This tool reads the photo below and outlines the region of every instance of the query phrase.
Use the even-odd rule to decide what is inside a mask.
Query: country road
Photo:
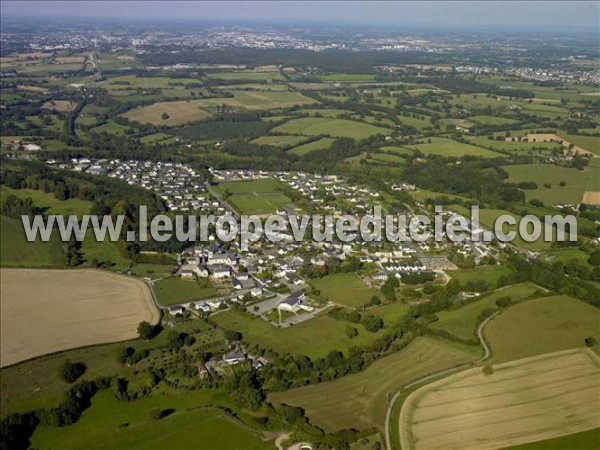
[[[416,385],[423,383],[430,380],[455,371],[472,366],[474,364],[478,364],[488,359],[491,354],[490,349],[483,336],[483,330],[486,324],[497,315],[501,311],[496,311],[496,312],[484,320],[478,327],[477,334],[479,340],[484,350],[484,355],[478,360],[474,362],[470,362],[459,366],[446,369],[428,375],[418,379],[408,384],[394,394],[390,401],[386,412],[384,428],[385,430],[385,441],[387,450],[392,450],[392,447],[390,433],[390,422],[393,408],[399,396],[405,391]],[[402,443],[402,431],[398,422],[400,440]],[[401,445],[401,446],[405,450],[409,448]]]

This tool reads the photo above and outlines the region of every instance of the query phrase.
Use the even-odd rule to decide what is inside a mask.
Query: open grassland
[[[191,448],[257,450],[267,449],[272,447],[255,432],[234,418],[221,407],[212,406],[224,404],[228,407],[231,403],[222,392],[215,390],[202,390],[186,393],[169,392],[164,395],[156,395],[143,398],[134,402],[119,402],[111,391],[101,391],[93,398],[91,407],[76,424],[62,428],[39,426],[32,438],[34,448],[55,449],[139,449],[161,449],[166,448],[187,449]],[[173,413],[160,420],[154,420],[149,417],[149,412],[154,409],[163,410],[173,409]]]
[[[194,100],[190,101],[160,102],[148,106],[135,108],[122,115],[129,120],[145,124],[172,126],[179,125],[191,122],[208,119],[213,115],[207,111],[201,109],[200,104],[201,100]]]
[[[533,294],[540,288],[535,285],[530,283],[524,283],[500,289],[493,293],[481,299],[474,299],[465,305],[453,310],[443,311],[436,314],[439,320],[431,325],[432,329],[443,330],[452,335],[462,339],[472,340],[476,338],[476,329],[482,311],[489,308],[495,310],[498,308],[495,302],[500,298],[505,297],[509,297],[513,303],[520,301]]]
[[[244,340],[265,349],[269,349],[281,354],[289,353],[297,355],[305,355],[311,357],[323,357],[333,350],[343,351],[351,346],[358,346],[367,344],[381,336],[382,332],[373,333],[366,331],[363,326],[331,318],[325,313],[304,322],[282,329],[276,327],[259,317],[243,312],[231,310],[211,316],[211,320],[226,329],[241,332]],[[345,334],[348,326],[356,328],[359,334],[355,338],[350,338]]]
[[[189,303],[198,300],[216,297],[218,296],[218,292],[212,285],[208,278],[197,280],[185,280],[178,277],[174,278],[166,278],[155,282],[154,285],[157,299],[161,305],[166,306]]]
[[[569,349],[582,346],[586,337],[593,337],[600,342],[600,311],[594,307],[570,296],[561,295],[530,300],[510,307],[492,320],[485,328],[484,334],[491,347],[493,361],[497,363],[555,351]]]
[[[323,296],[337,304],[353,307],[359,307],[369,302],[374,295],[379,295],[381,298],[381,292],[377,289],[371,288],[364,284],[357,274],[353,273],[344,273],[340,274],[329,275],[323,278],[311,280],[310,284],[320,291]]]
[[[15,219],[0,215],[0,266],[39,268],[64,268],[64,259],[62,243],[57,232],[53,232],[48,242],[43,242],[39,236],[34,242],[29,242],[24,232],[22,223],[19,219]]]
[[[2,338],[1,367],[44,354],[82,346],[129,339],[137,336],[137,324],[143,320],[155,323],[159,318],[147,288],[141,281],[105,272],[90,270],[76,270],[64,271],[17,269],[0,269]]]
[[[300,118],[293,119],[273,129],[274,132],[290,134],[298,134],[311,136],[314,135],[328,135],[334,137],[349,137],[355,139],[363,139],[378,134],[390,134],[392,130],[354,121],[344,119],[328,118]]]
[[[529,181],[537,183],[537,189],[525,190],[526,200],[537,199],[548,205],[581,203],[585,191],[600,191],[600,178],[598,174],[600,160],[594,159],[583,171],[575,169],[547,164],[531,164],[508,166],[503,166],[509,175],[508,181],[514,183]],[[559,186],[560,181],[565,181],[566,186]],[[545,187],[544,183],[550,183],[550,188]]]
[[[403,449],[425,449],[430,450],[475,449],[480,450],[500,448],[507,446],[557,437],[597,428],[600,421],[600,362],[594,353],[586,349],[577,349],[538,356],[495,366],[493,374],[485,376],[481,368],[473,368],[429,384],[411,394],[403,404],[400,420]]]
[[[289,149],[289,153],[294,154],[300,156],[319,150],[326,150],[330,148],[334,141],[334,139],[328,138],[323,138],[318,140],[297,146],[290,150]]]
[[[472,145],[460,143],[451,139],[433,137],[423,143],[409,146],[410,148],[421,151],[425,155],[431,154],[435,155],[439,155],[447,157],[460,157],[468,155],[475,156],[479,156],[487,158],[494,158],[502,156],[496,152]]]
[[[365,370],[359,373],[346,376],[337,380],[290,390],[285,392],[270,394],[269,401],[302,407],[312,422],[330,432],[346,428],[364,429],[370,427],[383,428],[385,413],[389,397],[409,383],[429,374],[465,363],[476,358],[472,354],[455,345],[445,341],[429,338],[418,338],[406,348],[376,361]]]

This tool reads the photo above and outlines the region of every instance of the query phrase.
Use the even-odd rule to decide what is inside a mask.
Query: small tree
[[[483,367],[482,372],[485,376],[488,376],[493,374],[494,372],[494,370],[492,366],[491,365],[487,365]]]
[[[59,377],[65,381],[69,383],[73,383],[84,374],[87,369],[86,363],[81,362],[77,362],[73,363],[67,360],[59,367]]]
[[[595,346],[597,342],[595,338],[593,337],[588,337],[586,338],[585,339],[585,345],[588,347],[593,347]]]
[[[162,120],[167,120],[171,117],[165,112],[164,112],[161,117],[162,117]]]

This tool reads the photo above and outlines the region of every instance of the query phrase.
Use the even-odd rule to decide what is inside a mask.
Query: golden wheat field
[[[495,449],[567,435],[600,427],[600,360],[591,350],[581,348],[537,356],[493,366],[493,373],[486,375],[480,367],[468,370],[442,379],[418,389],[409,396],[402,407],[400,418],[402,449],[456,449]]]
[[[0,317],[1,351],[0,366],[5,366],[38,356],[77,347],[136,338],[138,322],[145,320],[155,324],[159,316],[147,287],[139,280],[97,270],[42,270],[1,268],[0,273]]]

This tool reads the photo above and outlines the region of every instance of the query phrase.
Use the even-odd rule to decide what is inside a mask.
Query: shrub
[[[86,363],[81,362],[77,362],[73,363],[68,360],[66,360],[59,369],[59,377],[65,381],[69,383],[73,383],[84,374],[87,369]]]

